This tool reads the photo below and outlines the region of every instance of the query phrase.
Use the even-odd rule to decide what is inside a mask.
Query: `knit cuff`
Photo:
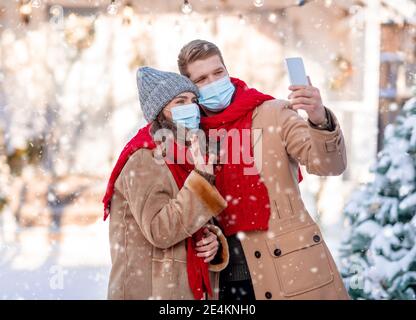
[[[312,128],[314,128],[320,130],[334,131],[335,129],[335,127],[332,115],[328,108],[324,107],[327,121],[327,124],[323,127],[320,126],[315,124],[309,119],[308,118],[308,122]]]
[[[215,183],[215,179],[217,177],[213,174],[207,173],[195,168],[194,170],[203,177],[212,185],[216,184]]]
[[[224,270],[227,266],[229,262],[229,250],[228,243],[226,238],[223,234],[220,228],[214,225],[210,224],[206,225],[206,226],[209,230],[217,235],[218,240],[220,244],[218,251],[214,259],[210,262],[208,267],[210,271],[217,272]]]
[[[184,186],[194,193],[199,199],[208,209],[213,216],[216,216],[220,213],[227,207],[227,203],[225,199],[221,195],[216,188],[212,185],[204,178],[193,170],[188,176],[184,184]]]

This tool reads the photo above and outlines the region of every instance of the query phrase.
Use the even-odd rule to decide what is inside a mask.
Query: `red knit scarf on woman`
[[[244,82],[236,78],[230,78],[236,89],[235,94],[231,104],[222,112],[212,116],[201,118],[201,127],[209,137],[209,129],[225,129],[228,133],[230,129],[238,130],[240,139],[240,148],[236,148],[232,135],[228,135],[228,150],[224,150],[228,155],[228,162],[216,165],[216,186],[220,193],[226,200],[228,204],[227,208],[217,217],[217,219],[225,235],[228,236],[236,233],[240,231],[267,230],[270,213],[270,204],[267,189],[254,165],[253,151],[250,138],[244,140],[242,137],[251,131],[252,125],[252,116],[254,109],[266,101],[274,99],[272,96],[263,94],[252,88],[248,88]],[[242,151],[249,149],[250,158],[243,161]],[[232,164],[233,157],[240,160],[240,164]],[[302,181],[303,178],[298,168],[298,182]],[[250,169],[255,174],[245,174],[245,169]]]
[[[204,235],[202,227],[197,232],[187,239],[187,266],[188,282],[195,299],[201,300],[205,291],[212,297],[212,291],[209,278],[208,264],[204,262],[204,258],[197,256],[196,244]],[[150,149],[154,149],[156,145],[151,136],[149,131],[151,123],[139,130],[137,134],[129,141],[122,151],[111,174],[103,200],[104,206],[104,222],[110,213],[111,200],[114,192],[115,183],[125,164],[131,155],[136,151],[142,148]],[[180,190],[182,188],[187,177],[194,167],[193,164],[190,164],[185,156],[185,164],[176,164],[176,161],[172,161],[166,162]],[[172,145],[174,160],[178,153],[186,155],[186,150],[180,148],[186,148],[175,143],[170,145]]]

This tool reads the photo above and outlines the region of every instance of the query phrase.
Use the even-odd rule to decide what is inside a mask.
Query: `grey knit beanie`
[[[136,76],[137,78],[137,84],[141,108],[145,118],[149,122],[153,121],[165,106],[175,97],[181,93],[186,92],[192,92],[199,96],[198,88],[196,86],[191,80],[182,75],[171,72],[160,71],[150,67],[142,67],[138,69]]]

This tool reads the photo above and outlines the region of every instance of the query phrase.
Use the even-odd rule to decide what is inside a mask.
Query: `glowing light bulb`
[[[128,18],[132,18],[132,17],[134,14],[134,10],[130,5],[126,5],[123,10],[123,15]]]
[[[19,10],[22,15],[30,15],[32,12],[32,7],[30,3],[26,3],[26,4],[21,5]]]
[[[332,4],[332,0],[325,0],[325,4],[324,2],[325,7],[330,7]]]
[[[185,0],[182,6],[182,12],[185,14],[190,14],[192,11],[193,10],[191,5],[188,0]]]
[[[123,24],[130,25],[134,16],[134,10],[131,3],[127,3],[123,9],[122,15],[123,17]]]
[[[35,8],[40,8],[41,6],[41,0],[32,0],[31,3],[32,7]]]
[[[62,7],[58,5],[55,5],[50,8],[50,14],[54,16],[58,16],[59,15],[63,12],[63,8]]]
[[[264,0],[253,0],[253,3],[255,7],[262,7],[264,4]]]
[[[107,12],[111,15],[113,15],[117,14],[118,8],[118,7],[114,0],[112,0],[110,4],[107,8]]]
[[[273,13],[270,13],[268,18],[269,22],[274,23],[278,22],[277,21],[277,14],[272,12]]]

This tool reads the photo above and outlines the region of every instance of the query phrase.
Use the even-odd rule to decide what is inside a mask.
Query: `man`
[[[347,164],[345,145],[342,132],[334,113],[323,105],[319,90],[309,82],[309,86],[290,86],[289,101],[279,100],[247,87],[243,81],[229,77],[221,52],[214,44],[203,40],[194,40],[183,47],[178,56],[178,66],[181,73],[191,79],[200,89],[199,103],[204,113],[200,125],[209,135],[212,130],[236,130],[243,135],[246,129],[251,129],[249,147],[254,157],[252,165],[259,171],[254,174],[246,174],[249,164],[220,163],[216,165],[216,187],[226,199],[229,206],[216,218],[229,242],[230,263],[220,274],[220,300],[278,299],[349,299],[332,257],[317,226],[308,213],[301,198],[298,183],[302,178],[298,169],[298,163],[305,166],[308,173],[325,176],[342,174]],[[308,115],[308,122],[298,115],[297,109],[304,109]],[[222,150],[229,154],[235,152],[229,144]],[[262,132],[259,138],[254,136],[256,131]],[[242,141],[239,150],[246,150]]]

